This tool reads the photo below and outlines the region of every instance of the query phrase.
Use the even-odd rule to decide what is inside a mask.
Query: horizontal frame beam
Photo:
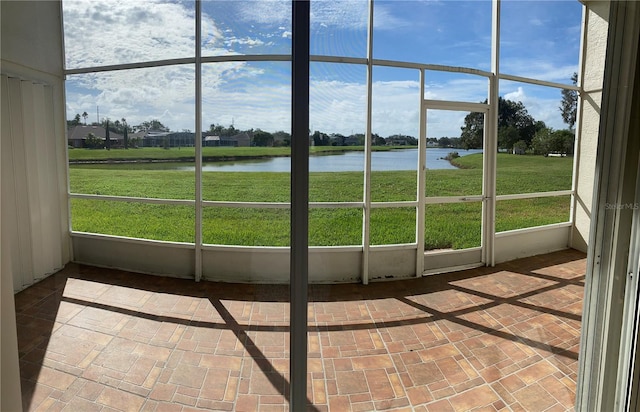
[[[486,103],[462,102],[458,101],[434,100],[426,100],[425,98],[424,103],[427,110],[441,110],[464,111],[484,113],[488,113],[489,109],[489,105]]]
[[[499,77],[501,81],[502,80],[512,81],[525,83],[542,86],[578,91],[580,91],[580,87],[575,85],[571,85],[554,82],[547,81],[512,75],[500,73]]]
[[[141,203],[153,204],[170,205],[183,205],[195,206],[195,200],[181,199],[148,198],[118,196],[98,195],[86,194],[70,193],[68,198],[77,199],[92,200],[111,201]]]
[[[508,200],[527,199],[531,198],[552,197],[570,195],[574,194],[573,190],[565,190],[561,191],[538,192],[530,193],[514,194],[502,195],[495,196],[497,201],[504,200]]]

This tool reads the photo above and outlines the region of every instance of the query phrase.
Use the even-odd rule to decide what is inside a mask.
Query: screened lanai
[[[563,122],[560,108],[563,92],[577,94],[581,87],[571,76],[579,71],[582,7],[579,2],[560,2],[537,6],[531,3],[447,2],[439,3],[347,2],[311,2],[309,28],[309,135],[311,171],[308,186],[309,281],[314,282],[360,282],[420,276],[453,268],[472,268],[569,247],[576,210],[573,151],[581,129]],[[294,154],[295,136],[291,103],[295,100],[291,3],[210,2],[155,4],[153,17],[143,13],[143,4],[105,10],[99,4],[64,3],[67,119],[86,113],[81,122],[104,126],[106,119],[131,132],[158,127],[192,134],[193,144],[180,147],[169,141],[164,152],[150,154],[144,138],[132,150],[110,149],[108,155],[85,150],[68,150],[72,239],[75,261],[198,279],[275,283],[288,282],[292,196],[290,183],[293,157],[279,170],[270,165],[235,165],[212,161],[227,156],[242,160],[242,150],[266,158]],[[536,131],[568,130],[569,142],[552,156],[513,158],[514,144],[521,140],[530,152]],[[244,133],[251,136],[250,149],[201,147],[218,136],[231,139]],[[503,124],[497,101],[511,102],[514,113],[511,129]],[[441,159],[452,153],[463,154],[454,167]],[[144,16],[136,25],[129,24],[130,15]],[[412,47],[393,47],[404,40],[413,42]],[[105,28],[97,34],[86,28],[97,25]],[[442,137],[456,142],[435,145]],[[150,156],[154,163],[134,160]]]
[[[277,375],[263,375],[286,401],[282,407],[295,410],[310,402],[304,391],[313,380],[308,322],[320,319],[310,311],[306,291],[318,290],[330,313],[343,303],[330,285],[385,288],[386,282],[425,282],[425,288],[452,281],[458,271],[470,282],[518,260],[534,257],[534,275],[552,282],[535,256],[573,256],[577,262],[586,257],[580,357],[570,353],[576,405],[634,405],[637,305],[637,182],[637,144],[633,142],[634,120],[638,7],[627,2],[411,1],[334,1],[52,2],[2,2],[2,179],[3,397],[18,368],[17,358],[5,362],[4,347],[17,349],[10,291],[31,294],[42,279],[89,281],[84,268],[104,268],[134,279],[137,273],[192,281],[178,299],[197,296],[213,282],[247,288],[247,323],[232,323],[244,316],[222,303],[213,307],[236,337],[269,353],[268,331],[285,331],[289,337],[278,356]],[[163,322],[123,297],[131,293],[124,291],[116,313]],[[99,325],[118,299],[117,286],[112,301],[86,306]],[[568,261],[557,277],[571,290],[580,275]],[[430,308],[443,316],[446,310],[404,297],[398,311]],[[373,294],[360,309],[374,318],[378,295]],[[489,297],[479,290],[467,303],[481,307]],[[55,321],[49,341],[40,341],[38,351],[57,344]],[[78,376],[88,372],[55,365],[52,370]],[[270,355],[245,346],[252,359],[270,359]],[[82,304],[75,294],[59,307]],[[123,390],[113,381],[104,396]],[[43,356],[34,376],[47,371]],[[561,308],[547,308],[548,314],[563,317]],[[38,317],[18,311],[21,321]],[[539,342],[523,334],[518,342]],[[20,346],[37,341],[21,336]],[[435,396],[413,407],[443,399]],[[279,284],[290,293],[281,298]],[[575,307],[567,317],[576,321]],[[54,287],[64,297],[66,287]]]

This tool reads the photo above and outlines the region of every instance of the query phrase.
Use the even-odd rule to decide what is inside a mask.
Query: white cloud
[[[573,73],[578,69],[577,64],[558,65],[551,62],[534,58],[529,59],[519,58],[517,59],[503,59],[501,62],[501,72],[510,74],[542,80],[570,84],[570,80]]]
[[[543,121],[549,127],[556,129],[565,129],[567,126],[563,123],[559,108],[561,99],[560,90],[552,89],[543,91],[539,90],[537,94],[534,90],[526,91],[524,87],[519,86],[514,89],[512,83],[508,86],[512,91],[505,93],[503,97],[509,100],[522,102],[530,115],[537,121]]]
[[[373,14],[373,27],[377,30],[397,30],[415,25],[415,22],[399,16],[394,11],[393,5],[388,2],[376,4],[375,10]]]
[[[225,39],[225,44],[231,46],[231,47],[236,44],[250,46],[250,47],[263,45],[266,43],[260,39],[242,38],[230,37]]]
[[[63,1],[64,14],[65,46],[67,67],[72,68],[123,63],[128,62],[186,57],[193,55],[195,26],[192,9],[185,8],[182,4],[151,1],[119,2],[102,0],[89,2],[79,1]],[[219,38],[219,33],[212,29],[208,35]]]
[[[522,87],[518,87],[515,91],[504,94],[504,98],[509,100],[516,101],[516,102],[521,101],[525,98],[525,94],[523,89]]]
[[[152,1],[89,1],[64,1],[65,36],[68,68],[194,56],[195,41],[192,3],[163,3]],[[90,114],[89,121],[95,120],[96,105],[100,107],[100,114],[115,120],[124,117],[133,125],[156,117],[173,130],[194,129],[194,69],[191,65],[69,76],[67,83],[67,118],[86,111]],[[207,64],[203,67],[203,123],[232,124],[241,129],[256,128],[271,131],[290,129],[290,80],[287,63],[270,64],[231,62]],[[227,2],[203,2],[203,54],[208,55],[228,55],[264,49],[278,53],[291,41],[291,10],[289,1],[264,1],[252,2],[231,1]],[[348,134],[365,131],[366,89],[362,78],[337,77],[334,72],[313,79],[311,85],[311,123],[315,130]],[[419,82],[393,80],[374,82],[373,131],[383,136],[399,133],[417,136],[419,128]],[[368,18],[368,6],[365,0],[348,1],[312,1],[313,20],[317,29],[338,35],[337,27],[365,31]],[[487,81],[453,77],[427,83],[425,98],[474,102],[485,100]],[[556,65],[543,61],[506,58],[502,62],[502,71],[545,80],[568,82],[576,67],[569,65]],[[534,117],[556,128],[563,128],[558,111],[559,97],[554,99],[531,93],[526,89],[505,89],[506,94],[523,102]],[[461,123],[466,113],[430,110],[428,136],[459,136]],[[410,15],[399,13],[392,2],[377,2],[375,8],[376,29],[394,30],[411,25]],[[206,13],[209,7],[228,14]],[[468,43],[457,41],[455,47],[469,47]]]
[[[280,27],[291,27],[291,19],[292,13],[291,6],[291,2],[287,0],[271,0],[267,1],[244,1],[230,2],[229,7],[237,7],[238,9],[234,13],[235,17],[239,20],[246,23],[274,25]]]
[[[537,18],[533,18],[529,20],[529,23],[533,26],[542,26],[545,24],[541,19]]]
[[[95,106],[99,104],[101,116],[113,119],[126,118],[130,124],[137,124],[156,117],[173,130],[194,129],[194,67],[189,65],[69,76],[67,93],[68,103],[68,118],[84,111],[90,113],[89,121],[94,121]],[[206,129],[211,122],[227,126],[233,123],[239,129],[260,128],[271,132],[290,129],[291,96],[288,63],[253,63],[232,62],[207,64],[203,68],[203,122]],[[318,75],[311,82],[310,121],[314,130],[346,134],[364,132],[366,125],[366,87],[363,81],[353,81],[345,79],[329,80]],[[419,82],[414,80],[376,81],[373,85],[373,131],[384,137],[399,133],[417,136],[419,131]],[[486,92],[486,83],[461,79],[455,79],[427,87],[425,98],[477,102],[479,93]],[[435,111],[429,114],[429,136],[458,136],[464,113]]]
[[[360,0],[352,1],[315,1],[311,2],[311,21],[312,25],[321,26],[330,29],[340,28],[343,29],[366,29],[368,22],[368,5],[367,1]]]
[[[195,129],[194,119],[195,75],[193,65],[181,65],[155,68],[126,70],[78,75],[69,75],[67,81],[67,118],[73,118],[74,114],[86,111],[93,114],[89,121],[95,121],[96,106],[100,106],[100,116],[114,119],[127,118],[130,124],[137,124],[156,117],[173,130]],[[241,62],[206,64],[203,69],[203,89],[205,93],[223,95],[222,89],[227,82],[259,76],[260,70]],[[170,113],[169,117],[161,118],[165,113]]]

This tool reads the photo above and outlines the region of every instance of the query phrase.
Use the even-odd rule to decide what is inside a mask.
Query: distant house
[[[144,134],[142,140],[142,147],[169,147],[169,141],[168,137],[170,133],[166,131],[160,130],[155,130],[147,130]]]
[[[386,145],[389,146],[394,146],[407,145],[407,140],[403,138],[391,138],[391,137],[386,139]]]
[[[245,132],[244,132],[237,135],[231,137],[231,139],[233,139],[237,142],[236,146],[241,147],[249,147],[251,142],[251,137]]]
[[[348,146],[356,146],[360,144],[359,139],[355,136],[348,136],[350,137],[345,137],[343,141],[343,145]]]
[[[203,146],[214,147],[222,146],[231,147],[249,147],[251,139],[247,133],[243,133],[233,136],[225,136],[209,135],[203,137]]]
[[[195,147],[195,133],[191,132],[173,132],[169,134],[170,144],[171,147]]]
[[[147,133],[143,131],[137,131],[132,133],[128,133],[129,147],[135,147],[142,146],[144,141],[144,135]]]
[[[101,140],[104,141],[106,137],[106,130],[104,127],[95,125],[77,125],[69,128],[67,132],[68,146],[75,148],[83,148],[87,147],[85,143],[87,136],[91,133]],[[123,136],[110,130],[109,137],[112,147],[123,146]]]
[[[215,135],[212,135],[208,136],[204,136],[203,139],[203,146],[212,147],[219,146],[223,146],[222,141],[220,136]]]
[[[144,132],[138,132],[142,134],[142,146],[147,147],[193,147],[195,144],[195,133],[189,132],[170,132],[162,130],[148,130]]]

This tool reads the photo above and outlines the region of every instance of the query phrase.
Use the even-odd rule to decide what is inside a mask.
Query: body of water
[[[259,160],[235,161],[210,163],[203,163],[203,171],[263,172],[289,172],[291,159],[287,157],[276,157]],[[314,155],[309,157],[309,168],[311,172],[325,172],[364,171],[364,152],[344,152],[339,154],[321,155]],[[403,149],[398,150],[379,152],[372,152],[371,166],[373,171],[409,170],[416,170],[418,159],[418,149]],[[428,169],[456,169],[448,161],[443,159],[449,152],[456,151],[462,156],[475,153],[481,153],[483,150],[464,150],[431,148],[427,150],[426,165]],[[193,165],[175,164],[175,169],[189,171],[195,170]]]

